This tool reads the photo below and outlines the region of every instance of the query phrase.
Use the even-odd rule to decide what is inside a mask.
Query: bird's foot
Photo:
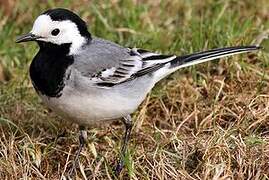
[[[115,175],[117,178],[120,174],[124,166],[124,159],[126,155],[128,143],[129,141],[132,128],[132,120],[130,115],[129,115],[125,117],[124,116],[123,121],[125,125],[125,133],[123,139],[123,141],[120,154],[120,158],[114,170]]]
[[[82,127],[80,127],[79,143],[79,148],[76,153],[75,158],[73,162],[72,168],[69,170],[67,178],[69,179],[73,179],[71,178],[73,177],[77,167],[78,167],[79,163],[79,157],[82,150],[87,140],[87,131]]]
[[[124,162],[121,158],[117,163],[116,167],[115,165],[114,173],[117,178],[120,174],[124,166]]]

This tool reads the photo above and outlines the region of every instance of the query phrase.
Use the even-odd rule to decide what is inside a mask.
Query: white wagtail
[[[37,18],[30,33],[20,36],[16,42],[36,41],[39,45],[40,49],[30,65],[30,76],[34,87],[38,94],[46,105],[60,115],[73,122],[79,124],[81,132],[79,137],[80,143],[72,170],[73,171],[77,163],[79,155],[85,142],[86,134],[84,127],[99,123],[107,123],[107,121],[122,118],[126,128],[121,149],[119,161],[116,167],[116,174],[120,172],[123,166],[123,158],[125,155],[132,127],[132,120],[130,114],[134,112],[155,84],[163,78],[181,68],[219,58],[252,51],[260,49],[258,46],[244,46],[221,48],[182,56],[170,55],[163,55],[145,50],[136,48],[126,48],[112,42],[102,39],[94,37],[89,33],[86,23],[76,14],[68,10],[59,8],[46,11]]]

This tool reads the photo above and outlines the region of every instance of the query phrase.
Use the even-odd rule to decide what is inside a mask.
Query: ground
[[[269,4],[267,0],[226,1],[222,0],[191,1],[185,0],[110,0],[45,1],[9,0],[10,4],[4,4],[7,8],[3,11],[0,21],[0,173],[0,179],[60,179],[71,167],[75,152],[78,147],[78,134],[77,125],[68,122],[55,114],[44,106],[34,91],[29,78],[28,67],[38,48],[35,43],[15,44],[16,36],[29,31],[35,18],[46,9],[56,7],[66,7],[78,13],[88,24],[93,35],[107,39],[129,47],[139,47],[163,53],[180,55],[218,47],[255,44],[269,31]],[[133,116],[135,123],[126,160],[126,167],[118,179],[269,179],[269,54],[266,48],[268,41],[263,41],[265,48],[260,52],[235,56],[182,69],[158,83]],[[113,168],[120,149],[123,127],[120,122],[110,126],[90,128],[87,147],[83,149],[80,160],[80,166],[77,170],[76,179],[114,179]]]

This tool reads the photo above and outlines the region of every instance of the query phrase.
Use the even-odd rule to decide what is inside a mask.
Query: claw
[[[125,133],[123,139],[122,147],[121,148],[120,157],[118,162],[117,165],[114,170],[115,176],[119,176],[124,166],[124,159],[126,155],[128,144],[129,141],[132,128],[132,120],[130,115],[129,115],[125,117],[124,117],[123,121],[125,125]]]
[[[74,175],[74,171],[75,172],[77,167],[79,163],[79,157],[82,150],[87,140],[87,132],[84,127],[80,127],[79,143],[79,148],[76,153],[75,158],[73,162],[73,163],[72,167],[68,173],[67,179],[70,179],[71,180]]]

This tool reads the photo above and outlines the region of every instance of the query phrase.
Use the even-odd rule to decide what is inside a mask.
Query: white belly
[[[59,98],[49,98],[41,95],[42,99],[47,106],[60,115],[76,123],[83,125],[87,125],[96,124],[100,123],[100,121],[111,120],[123,117],[134,112],[138,106],[144,99],[147,93],[142,93],[139,97],[135,96],[135,97],[123,95],[122,93],[115,91],[110,91],[106,90],[106,93],[102,93],[94,94],[77,92],[68,87],[65,87],[62,94]]]

